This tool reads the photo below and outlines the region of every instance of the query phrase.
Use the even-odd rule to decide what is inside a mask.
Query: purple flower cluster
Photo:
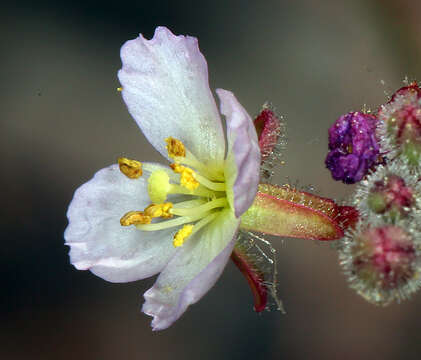
[[[340,117],[329,129],[329,152],[325,161],[326,167],[331,171],[332,177],[336,180],[342,180],[344,183],[351,184],[358,182],[365,176],[370,168],[377,162],[379,154],[379,146],[375,135],[377,122],[376,116],[359,112],[351,112]]]
[[[352,196],[352,204],[358,216],[358,220],[353,228],[346,232],[339,249],[340,260],[351,287],[367,300],[377,305],[387,305],[393,302],[400,302],[421,288],[421,268],[420,264],[421,238],[420,216],[421,182],[421,90],[415,81],[396,91],[388,102],[380,107],[375,115],[353,112],[341,116],[329,130],[329,152],[325,161],[334,179],[349,183],[359,182]]]

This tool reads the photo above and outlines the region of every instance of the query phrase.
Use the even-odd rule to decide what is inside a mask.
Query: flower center
[[[211,222],[223,208],[229,206],[226,194],[226,187],[223,169],[200,162],[192,153],[187,150],[182,142],[173,138],[167,138],[166,140],[169,157],[175,161],[170,166],[175,175],[170,178],[171,172],[163,169],[156,170],[153,165],[143,164],[133,160],[125,159],[119,159],[120,169],[126,176],[133,179],[137,169],[143,169],[151,172],[148,182],[148,193],[152,203],[142,211],[131,211],[125,214],[120,220],[122,226],[134,225],[139,229],[145,231],[156,231],[169,228],[183,226],[174,234],[173,246],[178,247],[183,245],[186,239]],[[190,196],[188,200],[176,203],[165,202],[169,194],[178,194]],[[154,223],[153,219],[162,219]]]

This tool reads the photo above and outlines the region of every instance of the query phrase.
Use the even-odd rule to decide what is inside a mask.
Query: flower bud
[[[421,183],[419,182],[418,175],[412,173],[406,162],[398,158],[389,162],[386,166],[380,165],[376,168],[376,171],[368,175],[357,187],[354,197],[353,204],[364,219],[373,215],[383,216],[387,216],[389,220],[393,221],[410,216],[415,217],[421,208]]]
[[[372,191],[369,195],[368,200],[368,204],[375,213],[382,213],[389,211],[397,212],[403,214],[407,213],[414,201],[412,189],[406,186],[404,179],[392,173],[390,176],[384,178],[383,181],[379,181],[374,184]]]
[[[420,287],[419,244],[417,239],[420,235],[407,223],[395,224],[377,223],[373,222],[361,224],[354,233],[348,235],[344,242],[344,246],[340,254],[341,263],[344,268],[351,286],[363,297],[368,301],[378,305],[386,305],[394,301],[400,302]]]
[[[326,167],[331,171],[332,177],[336,180],[341,180],[345,183],[352,184],[360,181],[367,173],[369,169],[379,162],[379,146],[375,135],[376,131],[377,119],[372,115],[359,112],[351,112],[340,117],[329,129],[329,152],[325,161]]]
[[[379,129],[379,133],[382,140],[382,150],[389,153],[388,157],[391,158],[403,154],[410,164],[418,166],[421,156],[421,90],[415,82],[407,86],[400,89],[393,95],[388,103],[381,106],[378,111],[378,117],[382,123]]]

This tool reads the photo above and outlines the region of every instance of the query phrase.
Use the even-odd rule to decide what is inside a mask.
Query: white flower
[[[152,145],[167,159],[173,163],[171,168],[163,165],[120,159],[119,164],[100,170],[95,176],[76,191],[68,211],[69,224],[65,232],[66,244],[70,246],[70,260],[77,269],[89,270],[101,278],[113,282],[128,282],[160,274],[154,286],[144,294],[145,300],[142,311],[154,317],[152,324],[154,331],[166,328],[179,318],[189,305],[198,301],[214,284],[222,272],[232,252],[241,215],[253,203],[259,179],[260,152],[252,120],[230,91],[217,89],[221,111],[227,122],[227,150],[220,117],[208,84],[207,64],[198,47],[197,39],[187,36],[175,36],[166,28],[158,27],[152,40],[146,40],[140,35],[137,39],[126,42],[120,51],[123,65],[118,75],[122,86],[122,95],[130,113]]]

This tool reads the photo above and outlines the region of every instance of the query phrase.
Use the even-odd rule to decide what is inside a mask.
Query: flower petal
[[[149,277],[161,271],[175,251],[172,245],[172,229],[150,232],[144,232],[137,230],[134,226],[126,227],[121,226],[119,220],[126,212],[134,210],[143,210],[150,202],[147,190],[147,181],[148,173],[144,170],[144,175],[137,179],[129,179],[120,172],[116,164],[97,172],[91,180],[84,184],[76,191],[67,213],[69,224],[64,235],[66,242],[70,247],[70,256],[72,264],[78,269],[83,270],[88,269],[98,276],[108,281],[115,282],[127,282]],[[168,169],[156,164],[155,168]]]
[[[182,315],[189,305],[198,301],[214,284],[221,274],[232,252],[236,239],[235,235],[240,221],[235,219],[231,209],[226,209],[220,213],[216,219],[210,224],[186,241],[159,276],[154,286],[144,294],[145,300],[142,311],[153,317],[152,326],[154,330],[161,330],[167,328]]]
[[[158,27],[152,40],[147,40],[141,35],[136,39],[128,41],[121,48],[122,68],[117,75],[123,87],[122,95],[129,111],[149,141],[166,158],[167,152],[164,139],[171,136],[182,141],[191,152],[202,161],[208,159],[222,163],[225,153],[225,142],[221,122],[214,99],[208,85],[208,73],[206,60],[200,52],[196,38],[187,36],[175,36],[166,27]]]
[[[238,217],[248,209],[253,202],[256,194],[259,181],[260,153],[256,131],[252,120],[245,110],[230,91],[218,89],[216,91],[220,99],[221,113],[226,116],[227,125],[228,151],[225,170],[225,175],[228,188],[233,188],[233,194],[227,194],[233,203],[236,217]]]

